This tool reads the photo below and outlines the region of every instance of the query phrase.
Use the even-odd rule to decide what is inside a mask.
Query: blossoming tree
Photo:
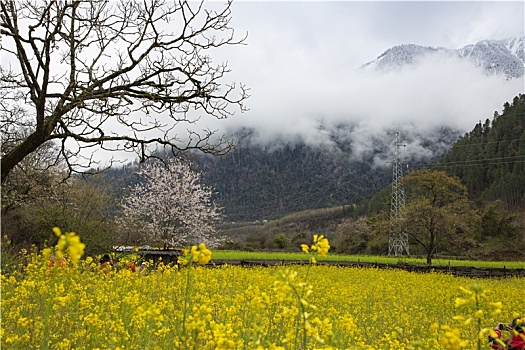
[[[138,173],[141,179],[139,183],[129,186],[128,192],[122,199],[120,204],[122,215],[118,220],[122,227],[139,229],[150,242],[156,244],[164,244],[177,247],[181,247],[189,244],[202,243],[212,246],[218,242],[214,225],[220,218],[219,209],[211,199],[212,189],[203,185],[201,181],[201,174],[191,168],[191,164],[178,160],[172,160],[165,164],[161,162],[148,162]]]

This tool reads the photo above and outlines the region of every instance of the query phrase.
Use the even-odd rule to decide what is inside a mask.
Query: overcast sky
[[[251,97],[247,102],[250,111],[219,122],[217,127],[231,129],[240,125],[257,128],[260,141],[272,140],[275,135],[290,137],[298,136],[313,143],[329,143],[318,130],[319,124],[326,128],[345,121],[359,124],[358,132],[350,136],[358,143],[357,138],[372,134],[381,134],[387,128],[411,125],[412,129],[425,130],[441,123],[467,131],[471,130],[478,121],[492,118],[494,111],[501,111],[503,104],[525,90],[523,77],[517,80],[506,81],[500,77],[487,77],[478,69],[458,60],[442,61],[435,59],[412,69],[386,74],[366,73],[357,69],[361,65],[373,60],[390,47],[403,44],[410,44],[457,49],[484,39],[501,39],[524,35],[524,1],[438,1],[332,1],[239,1],[233,3],[231,24],[239,36],[248,33],[247,45],[226,48],[217,59],[227,59],[232,72],[224,80],[241,82],[251,88]]]

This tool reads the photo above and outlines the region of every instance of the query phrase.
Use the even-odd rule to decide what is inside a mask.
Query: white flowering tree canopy
[[[130,186],[127,193],[121,200],[121,209],[122,215],[118,222],[125,227],[139,228],[149,241],[155,244],[163,244],[175,247],[182,247],[191,244],[204,243],[210,246],[216,245],[217,241],[214,224],[220,220],[220,214],[219,209],[212,200],[212,189],[201,184],[202,174],[192,169],[191,164],[178,160],[171,160],[165,163],[158,161],[146,163],[138,173],[141,179],[139,182]]]

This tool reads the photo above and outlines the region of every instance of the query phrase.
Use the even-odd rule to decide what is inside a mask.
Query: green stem
[[[303,338],[303,342],[301,350],[302,349],[306,349],[307,340],[306,323],[305,308],[302,302],[301,301],[302,297],[291,283],[289,283],[289,284],[291,288],[298,300],[299,308],[298,316],[298,320],[302,320]],[[296,327],[295,345],[295,349],[299,349],[297,347],[298,332],[299,334],[299,327]],[[306,286],[303,286],[303,292],[305,287]]]
[[[306,322],[305,311],[303,303],[301,301],[303,295],[304,297],[307,282],[311,266],[313,265],[312,262],[312,257],[310,257],[309,262],[302,289],[300,294],[298,293],[294,287],[290,284],[299,301],[299,309],[298,320],[302,319],[303,337],[303,349],[306,349],[307,337],[306,327]],[[298,337],[299,327],[296,327],[296,343]],[[297,344],[296,347],[297,349]]]
[[[309,274],[310,269],[313,264],[312,263],[311,257],[310,260],[307,270],[304,281],[305,285],[303,287],[303,291],[302,291],[304,294],[304,289],[306,285],[306,284]]]
[[[185,294],[184,298],[183,307],[182,331],[182,333],[185,337],[186,333],[185,322],[186,322],[188,306],[189,304],[189,295],[190,283],[190,279],[191,259],[188,263],[187,269],[186,282],[184,294]]]
[[[481,343],[479,335],[481,330],[481,318],[478,317],[477,324],[478,322],[477,337],[477,349],[480,350],[481,350]],[[477,291],[476,293],[476,299],[475,297],[476,303],[476,310],[479,310],[479,296]]]

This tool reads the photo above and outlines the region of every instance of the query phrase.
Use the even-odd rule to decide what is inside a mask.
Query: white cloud
[[[415,67],[408,67],[399,72],[380,73],[358,71],[356,67],[373,59],[391,46],[410,43],[428,46],[441,46],[453,49],[484,39],[500,39],[513,35],[523,35],[523,2],[460,2],[452,1],[430,2],[357,2],[344,2],[242,2],[234,5],[232,26],[237,24],[239,32],[248,31],[248,46],[235,48],[229,61],[233,77],[251,87],[252,96],[248,101],[250,112],[219,123],[217,127],[231,130],[237,126],[256,127],[260,142],[269,141],[280,135],[293,140],[298,137],[319,144],[329,143],[327,131],[319,132],[320,126],[326,128],[342,122],[356,123],[356,130],[348,137],[363,150],[389,129],[399,127],[418,133],[443,124],[467,132],[480,120],[492,117],[494,111],[501,110],[503,104],[524,91],[524,78],[509,81],[497,76],[488,76],[466,61],[437,55]]]

